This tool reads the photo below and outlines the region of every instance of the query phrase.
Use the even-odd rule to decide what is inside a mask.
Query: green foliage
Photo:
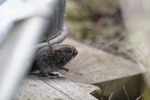
[[[88,11],[83,9],[83,7],[78,4],[74,1],[68,1],[66,6],[66,10],[67,18],[68,19],[79,21],[87,20],[88,15]]]

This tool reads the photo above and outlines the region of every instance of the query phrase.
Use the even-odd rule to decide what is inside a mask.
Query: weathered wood
[[[78,86],[82,88],[86,91],[91,94],[92,93],[95,91],[100,93],[97,94],[101,94],[102,93],[101,89],[97,86],[89,84],[81,83],[77,82],[79,83],[76,83]]]
[[[79,82],[89,84],[94,84],[98,86],[102,89],[102,94],[103,98],[107,100],[110,98],[112,99],[110,100],[126,100],[127,98],[126,94],[125,96],[125,91],[123,90],[123,86],[125,87],[131,100],[135,100],[140,94],[140,92],[142,84],[141,85],[142,79],[142,73],[146,72],[145,68],[142,67],[121,57],[118,57],[107,53],[78,42],[71,39],[67,39],[62,43],[67,44],[74,45],[77,49],[79,53],[77,57],[68,64],[67,67],[70,68],[70,72],[66,73],[62,72],[66,77],[75,82]]]
[[[66,77],[74,81],[78,82],[91,84],[95,84],[101,88],[102,90],[102,94],[103,98],[107,100],[109,98],[111,98],[111,100],[126,100],[126,96],[123,87],[125,87],[127,92],[128,92],[131,99],[137,97],[139,96],[141,84],[140,82],[141,80],[141,75],[144,71],[145,72],[144,68],[139,67],[137,64],[131,62],[120,57],[116,57],[107,53],[104,52],[97,49],[92,48],[88,46],[78,42],[71,39],[67,39],[62,43],[73,45],[78,49],[79,53],[77,57],[69,63],[66,67],[67,67],[71,70],[67,73],[63,73]],[[56,79],[50,79],[41,77],[33,76],[28,76],[23,82],[16,97],[16,99],[23,100],[31,99],[46,100],[52,100],[56,99],[67,100],[96,100],[96,99],[72,82],[63,77]],[[125,99],[120,99],[120,97],[122,97]]]
[[[83,88],[84,90],[90,94],[91,94],[95,97],[97,98],[101,98],[102,94],[102,91],[98,86],[89,84],[79,83],[80,82],[76,83],[79,87]]]
[[[63,44],[67,44],[74,45],[77,49],[79,53],[75,59],[70,62],[67,66],[69,69],[70,67],[70,72],[67,73],[63,72],[65,76],[71,80],[83,83],[87,83],[92,84],[103,82],[115,79],[122,78],[134,75],[137,75],[142,73],[145,72],[145,68],[142,67],[125,59],[124,58],[112,55],[97,49],[78,42],[74,40],[67,38],[63,43]]]
[[[74,83],[70,81],[64,77],[63,76],[59,78],[55,79],[51,79],[43,77],[38,76],[34,76],[30,75],[31,76],[27,76],[23,81],[15,98],[17,100],[98,100],[79,87]]]

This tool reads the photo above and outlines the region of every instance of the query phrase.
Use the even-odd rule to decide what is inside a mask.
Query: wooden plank
[[[77,82],[79,83],[76,83],[78,86],[82,88],[86,91],[91,94],[92,93],[97,92],[97,94],[101,95],[102,91],[101,90],[98,86],[94,85],[87,84],[81,83]]]
[[[71,70],[68,72],[67,73],[62,71],[61,73],[62,73],[68,78],[73,81],[78,82],[92,84],[103,82],[116,79],[122,78],[143,73],[146,71],[145,68],[142,67],[123,58],[112,55],[105,52],[78,42],[74,40],[68,38],[62,43],[65,44],[69,44],[75,46],[79,52],[76,58],[69,63],[66,67],[67,67]]]
[[[136,64],[124,59],[120,57],[116,57],[105,52],[95,49],[83,44],[68,38],[62,43],[73,45],[78,49],[79,53],[77,57],[65,66],[70,69],[70,71],[66,73],[62,72],[65,76],[71,80],[78,82],[91,84],[95,84],[101,88],[102,90],[102,96],[107,100],[109,96],[110,96],[112,92],[114,93],[113,98],[121,98],[116,96],[122,96],[126,99],[124,95],[124,92],[122,88],[123,84],[126,84],[124,85],[127,89],[129,88],[133,91],[137,90],[137,94],[136,92],[134,96],[139,96],[139,92],[138,90],[140,86],[139,79],[141,77],[136,77],[138,76],[144,72],[145,72],[145,69],[140,67]],[[61,77],[57,79],[50,79],[41,77],[33,76],[27,76],[24,80],[18,93],[16,96],[16,99],[19,100],[35,99],[42,100],[54,100],[58,99],[65,100],[96,100],[95,98],[76,85],[76,84],[63,77]],[[137,85],[134,83],[138,83]],[[116,99],[112,99],[110,100],[114,100]],[[135,88],[130,88],[133,87]]]
[[[130,100],[134,100],[139,96],[141,95],[142,85],[143,80],[142,78],[142,74],[146,72],[145,68],[142,67],[121,57],[118,57],[107,53],[97,49],[78,42],[74,40],[68,38],[62,43],[67,44],[74,45],[77,49],[79,53],[77,57],[68,64],[67,67],[71,69],[70,70],[68,73],[60,72],[62,73],[69,79],[75,82],[79,82],[89,84],[93,84],[99,86],[102,90],[101,97],[99,97],[97,98],[99,99],[103,98],[105,100],[110,100],[108,99],[115,100],[127,100],[127,95],[124,93],[127,92],[130,99]],[[126,90],[123,89],[125,88]]]
[[[98,86],[89,84],[79,83],[80,82],[76,83],[79,87],[83,88],[84,90],[92,95],[97,98],[101,100],[102,92],[102,91]]]
[[[98,100],[91,95],[79,87],[74,83],[70,81],[64,77],[63,76],[59,78],[55,79],[51,79],[43,77],[38,76],[34,76],[30,75],[31,76],[27,76],[23,81],[15,98],[15,100]]]

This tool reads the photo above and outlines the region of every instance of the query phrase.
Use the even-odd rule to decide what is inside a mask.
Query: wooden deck
[[[52,79],[36,76],[29,75],[31,76],[27,76],[23,81],[20,88],[19,87],[19,92],[17,94],[15,99],[18,100],[98,100],[95,98],[91,95],[78,86],[74,83],[62,76],[62,77],[56,79]]]
[[[141,74],[145,72],[145,69],[141,67],[136,64],[124,59],[124,58],[115,56],[99,50],[78,42],[74,40],[68,38],[62,43],[65,44],[69,44],[75,46],[79,52],[78,56],[74,59],[68,64],[66,66],[71,70],[67,73],[63,71],[59,72],[61,73],[66,77],[61,77],[56,79],[52,79],[36,76],[27,76],[23,81],[16,96],[16,100],[98,100],[90,94],[87,90],[80,87],[75,83],[73,82],[78,82],[88,84],[94,84],[98,86],[102,89],[102,96],[108,100],[108,98],[111,94],[113,92],[114,94],[112,99],[110,100],[119,100],[119,96],[121,96],[126,100],[126,96],[124,96],[124,92],[121,86],[125,86],[128,91],[128,93],[134,93],[131,98],[131,100],[137,96],[139,95],[139,87],[141,87]],[[98,96],[95,96],[100,99],[98,93]],[[118,96],[118,93],[122,93],[120,94]],[[134,92],[137,91],[136,93]]]
[[[140,74],[145,72],[146,71],[145,68],[142,67],[137,64],[118,56],[112,55],[106,52],[91,47],[84,44],[68,38],[62,43],[65,44],[69,44],[74,45],[77,49],[79,53],[76,58],[69,63],[66,67],[70,69],[70,72],[67,73],[63,71],[62,72],[66,77],[73,81],[77,81],[78,82],[92,84],[99,83],[111,80],[128,77],[131,76]]]
[[[146,72],[146,69],[143,67],[138,65],[138,64],[131,62],[131,61],[118,56],[112,55],[106,52],[91,47],[84,44],[68,38],[62,43],[67,44],[71,44],[75,46],[79,52],[78,56],[67,65],[68,68],[70,68],[70,72],[66,73],[67,72],[62,72],[66,77],[74,82],[79,82],[88,84],[92,84],[96,85],[100,87],[102,91],[102,93],[101,95],[103,96],[104,100],[108,100],[111,95],[113,94],[111,100],[127,100],[127,96],[126,96],[124,88],[125,88],[127,93],[128,93],[130,100],[134,100],[140,95],[141,95],[143,84],[143,79],[142,74]]]

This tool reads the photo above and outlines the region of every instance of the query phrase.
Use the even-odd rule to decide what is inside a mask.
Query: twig
[[[106,48],[120,40],[120,39],[126,35],[125,32],[119,36],[105,45],[101,48],[102,50]]]
[[[136,100],[140,100],[144,95],[144,93],[142,94],[137,98],[136,99]]]
[[[133,56],[132,55],[131,53],[126,51],[127,50],[122,50],[123,53],[130,58],[133,62],[141,65],[145,68],[146,68],[147,72],[148,71],[150,70],[145,66],[149,66],[147,65],[142,61]],[[144,77],[146,78],[149,77],[149,73],[147,73],[144,75],[148,77]]]
[[[123,84],[123,88],[128,100],[130,100],[130,99],[126,90],[125,86]]]
[[[114,93],[112,92],[110,95],[108,100],[111,100]]]
[[[45,39],[49,46],[51,46],[47,36],[45,33]]]
[[[139,62],[133,57],[131,53],[127,52],[126,50],[122,50],[122,54],[123,53],[127,56],[135,63]]]

